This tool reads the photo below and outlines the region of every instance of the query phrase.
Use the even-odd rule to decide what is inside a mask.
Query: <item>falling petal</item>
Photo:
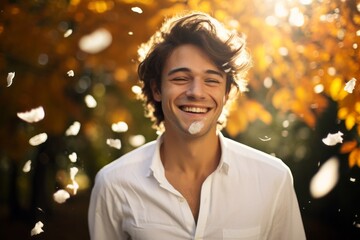
[[[69,70],[67,73],[68,76],[70,77],[74,77],[74,71],[73,70]]]
[[[15,78],[15,72],[9,72],[7,76],[7,87],[11,86],[11,85],[13,81],[14,76]]]
[[[79,132],[81,125],[78,121],[76,121],[66,130],[65,135],[68,136],[76,136]]]
[[[44,232],[42,228],[44,225],[41,221],[38,221],[35,225],[33,229],[31,231],[31,236],[40,234],[40,233]]]
[[[29,141],[29,144],[33,146],[35,146],[39,145],[43,143],[47,140],[48,137],[46,133],[43,133],[36,135],[32,137]]]
[[[37,207],[37,210],[44,213],[44,210],[39,207]]]
[[[73,182],[75,179],[75,177],[78,172],[78,168],[77,167],[74,167],[70,168],[70,177]]]
[[[128,126],[126,122],[120,121],[121,122],[113,123],[111,127],[112,129],[112,131],[117,132],[126,132],[128,130]]]
[[[97,105],[97,103],[95,99],[92,95],[86,95],[85,98],[85,102],[88,108],[95,108]]]
[[[36,108],[29,110],[31,111],[21,112],[17,113],[17,116],[21,119],[27,122],[32,123],[37,122],[41,120],[45,117],[45,113],[43,107],[41,106]]]
[[[188,130],[190,134],[195,134],[199,133],[204,126],[204,122],[202,121],[196,121],[194,122],[190,125]]]
[[[22,171],[26,173],[30,172],[31,168],[31,160],[28,160],[24,165]]]
[[[142,93],[142,90],[140,86],[134,85],[134,87],[133,85],[131,89],[134,94],[138,95]]]
[[[108,146],[109,144],[109,146],[117,149],[121,149],[121,143],[120,139],[107,139],[106,142]]]
[[[270,141],[272,139],[270,137],[266,136],[262,137],[264,138],[259,137],[260,140],[266,142],[266,141]]]
[[[66,38],[70,36],[73,32],[73,30],[72,29],[68,29],[64,34],[65,39]]]
[[[327,136],[327,137],[322,139],[323,143],[329,146],[333,146],[337,144],[338,143],[342,143],[343,141],[343,137],[342,139],[343,133],[339,131],[338,132],[334,134],[330,134],[330,132]]]
[[[131,10],[136,13],[140,14],[144,12],[143,11],[140,7],[132,7]]]
[[[71,162],[75,163],[77,160],[77,156],[76,152],[74,152],[69,155],[68,156]]]
[[[129,139],[129,143],[134,147],[138,147],[144,144],[145,142],[146,141],[144,136],[142,135],[133,135],[135,136],[130,136]]]
[[[345,84],[344,90],[348,92],[349,93],[353,93],[354,88],[355,88],[356,83],[356,79],[354,78],[353,78]]]
[[[315,198],[319,198],[324,196],[327,194],[334,188],[338,181],[339,175],[338,170],[339,172],[339,163],[338,159],[334,157],[335,158],[331,158],[320,167],[319,171],[315,174],[311,180],[310,185],[310,189],[311,195]]]
[[[59,190],[53,194],[53,197],[54,201],[60,204],[64,203],[69,197],[70,199],[70,194],[65,190],[61,189]]]
[[[73,190],[73,194],[76,195],[77,193],[77,191],[79,187],[78,183],[74,180],[73,179],[72,184],[68,184],[67,187],[68,188]]]
[[[110,32],[104,28],[100,28],[89,34],[82,37],[79,42],[79,46],[82,51],[89,53],[95,54],[102,51],[107,48],[111,44],[112,40],[112,36]]]

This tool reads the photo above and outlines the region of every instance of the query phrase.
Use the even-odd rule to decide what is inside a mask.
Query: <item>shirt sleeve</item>
[[[91,240],[100,240],[104,239],[111,240],[120,240],[127,239],[126,234],[122,230],[122,213],[120,203],[117,199],[118,193],[111,191],[111,183],[106,182],[105,174],[100,171],[96,177],[95,184],[92,190],[88,212],[88,221],[90,237]]]
[[[280,191],[278,195],[271,230],[269,235],[269,239],[274,240],[286,240],[290,239],[295,240],[302,240],[306,239],[304,228],[297,199],[293,185],[293,180],[290,169],[286,174],[281,185]]]

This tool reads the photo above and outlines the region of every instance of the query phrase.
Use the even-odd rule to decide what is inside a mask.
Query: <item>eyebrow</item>
[[[188,73],[192,72],[189,68],[183,67],[179,67],[181,68],[175,68],[171,70],[167,73],[167,76],[169,76],[178,72],[190,72]],[[209,69],[205,71],[205,73],[210,74],[219,75],[217,76],[224,77],[222,73],[219,71],[214,70],[210,69]]]

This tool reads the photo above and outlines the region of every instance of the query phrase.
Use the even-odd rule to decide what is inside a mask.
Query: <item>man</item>
[[[281,160],[224,137],[219,130],[225,124],[227,103],[234,97],[233,89],[237,89],[251,64],[243,38],[226,29],[216,20],[204,13],[193,12],[184,15],[168,19],[160,30],[139,50],[146,53],[138,68],[139,77],[143,84],[143,96],[148,116],[154,120],[155,126],[163,132],[157,140],[149,143],[123,156],[105,167],[98,173],[91,197],[89,212],[89,226],[91,239],[152,239],[156,240],[197,239],[266,239],[281,240],[306,239],[297,201],[292,184],[292,176],[289,169]]]

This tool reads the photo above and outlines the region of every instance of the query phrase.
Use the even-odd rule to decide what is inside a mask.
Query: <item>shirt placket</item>
[[[211,184],[213,176],[214,173],[209,176],[208,177],[204,182],[201,189],[200,207],[197,224],[196,227],[194,237],[195,240],[200,240],[204,239],[206,225],[207,221],[210,211],[210,200]]]
[[[186,200],[182,195],[182,194],[175,189],[164,177],[161,184],[159,185],[164,189],[172,194],[174,198],[176,198],[179,205],[179,207],[182,217],[184,225],[183,227],[185,228],[187,232],[190,236],[194,236],[195,228],[195,222],[190,208]]]

